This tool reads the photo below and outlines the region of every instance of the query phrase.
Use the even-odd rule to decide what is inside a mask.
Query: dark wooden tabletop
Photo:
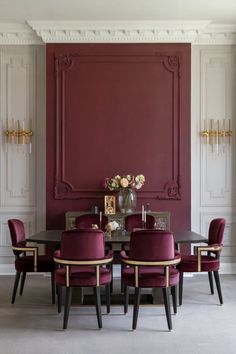
[[[54,243],[60,243],[61,237],[63,230],[46,230],[48,231],[43,231],[35,234],[31,236],[27,237],[27,241],[41,243],[45,244]],[[202,236],[201,235],[191,231],[179,231],[173,232],[174,238],[176,244],[185,243],[196,243],[207,242],[207,238]],[[126,243],[130,241],[130,233],[123,231],[114,231],[109,235],[105,234],[105,243]]]

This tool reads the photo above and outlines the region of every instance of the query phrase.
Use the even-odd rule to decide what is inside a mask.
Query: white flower
[[[124,188],[128,187],[129,183],[128,179],[123,177],[122,179],[121,177],[120,184],[123,189]]]
[[[141,175],[137,175],[135,178],[135,180],[139,185],[139,183],[144,184],[145,180],[145,179],[144,175],[140,174]]]
[[[134,175],[128,175],[130,174],[126,175],[117,175],[114,177],[109,178],[105,178],[104,182],[104,186],[112,191],[114,190],[118,191],[123,188],[133,188],[140,189],[143,185],[145,181],[145,179],[144,175],[140,174],[135,177]]]

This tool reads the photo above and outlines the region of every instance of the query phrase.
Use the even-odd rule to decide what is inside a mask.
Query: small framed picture
[[[114,196],[110,196],[110,195],[108,196],[104,196],[104,208],[105,214],[115,214],[116,212],[116,197]]]

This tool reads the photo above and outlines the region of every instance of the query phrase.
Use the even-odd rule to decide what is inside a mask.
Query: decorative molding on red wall
[[[149,203],[152,211],[169,211],[171,215],[171,230],[190,229],[191,192],[190,185],[190,134],[191,113],[190,108],[191,46],[187,44],[47,44],[47,229],[65,228],[65,212],[71,210],[89,210],[95,205],[104,211],[104,194],[116,194],[103,189],[102,184],[104,178],[122,174],[145,174],[146,182],[142,189],[137,191],[137,211],[141,209],[142,204]]]
[[[172,105],[171,109],[172,113],[170,119],[170,131],[172,147],[172,154],[169,156],[171,168],[167,177],[168,179],[161,186],[157,184],[154,189],[147,189],[139,192],[140,197],[147,198],[153,198],[161,200],[181,200],[180,185],[180,121],[180,97],[181,75],[181,66],[182,58],[181,53],[170,54],[165,52],[154,51],[153,53],[149,53],[139,52],[134,55],[128,52],[124,52],[116,54],[112,53],[90,53],[80,52],[68,54],[63,53],[55,55],[56,93],[56,124],[55,128],[56,136],[56,163],[54,187],[54,195],[55,199],[101,198],[104,194],[104,189],[100,188],[94,188],[94,185],[90,185],[90,188],[83,188],[73,183],[69,178],[67,170],[73,161],[66,159],[66,151],[68,148],[65,137],[66,133],[66,108],[68,95],[65,83],[69,80],[67,77],[68,71],[72,71],[76,69],[81,62],[93,64],[102,63],[143,63],[154,63],[162,67],[162,69],[171,73],[171,83],[170,100]],[[77,165],[83,165],[83,161],[77,161]],[[80,130],[80,124],[78,120],[77,126]]]

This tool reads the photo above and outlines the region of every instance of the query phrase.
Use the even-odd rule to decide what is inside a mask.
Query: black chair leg
[[[213,279],[212,272],[208,272],[209,283],[210,287],[211,294],[214,294],[214,290]]]
[[[106,286],[106,299],[107,313],[108,315],[110,312],[110,284],[109,284],[107,285]]]
[[[94,291],[96,307],[97,320],[99,329],[103,328],[102,327],[102,323],[101,308],[101,300],[100,291],[100,287],[94,287]]]
[[[69,315],[70,308],[71,302],[72,292],[72,288],[70,287],[66,287],[66,294],[65,303],[64,314],[63,329],[66,329],[67,327]]]
[[[58,285],[56,286],[57,290],[57,301],[58,313],[61,313],[61,303],[62,287]]]
[[[214,276],[216,284],[216,286],[218,293],[219,299],[221,306],[223,303],[223,298],[221,288],[220,282],[219,273],[218,271],[214,271]]]
[[[185,273],[181,272],[180,271],[179,286],[179,306],[183,305],[182,304],[183,288],[183,274]]]
[[[22,297],[25,282],[26,274],[26,272],[23,272],[22,275],[21,279],[20,294]]]
[[[172,328],[172,322],[170,308],[169,292],[169,288],[163,288],[163,296],[165,308],[167,322],[169,330],[173,329]]]
[[[12,299],[11,303],[14,304],[17,291],[20,278],[21,272],[19,271],[17,271],[15,276],[15,280],[13,290]]]
[[[139,308],[141,293],[141,288],[139,288],[135,287],[134,303],[133,314],[133,320],[132,329],[135,330],[137,326],[137,322],[138,318]]]
[[[128,311],[129,293],[129,288],[125,283],[124,286],[124,313],[126,314]]]
[[[55,273],[53,272],[51,272],[51,283],[52,299],[52,304],[55,304],[55,295],[56,291],[55,282]]]
[[[171,288],[171,292],[173,305],[174,314],[177,314],[177,305],[176,290],[176,286],[172,286]]]

